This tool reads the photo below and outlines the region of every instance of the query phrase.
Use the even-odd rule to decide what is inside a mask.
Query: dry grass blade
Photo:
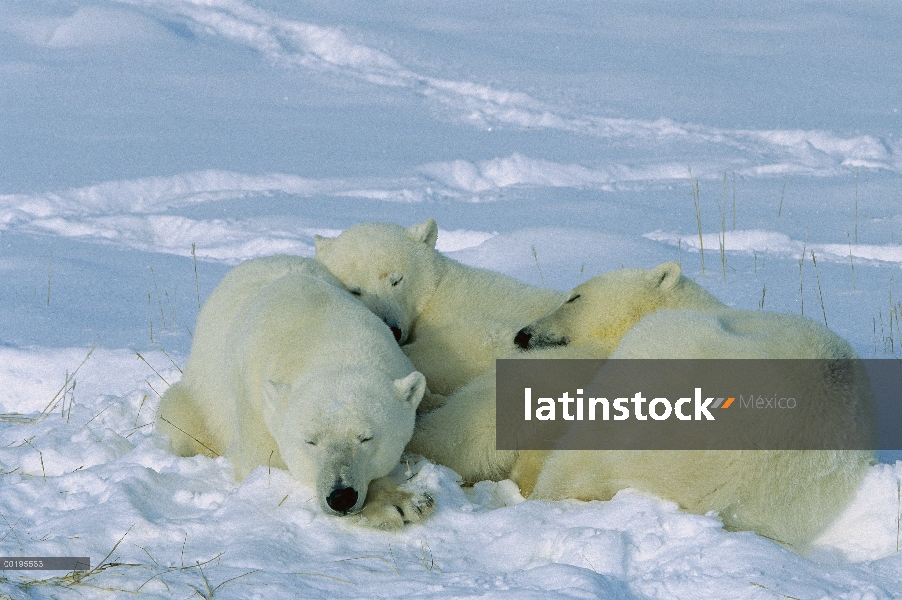
[[[161,415],[160,414],[160,419],[175,428],[189,437],[208,450],[217,458],[221,455],[213,449],[208,446],[198,439],[182,429]]]
[[[36,451],[39,455],[40,462],[42,469],[43,480],[46,481],[46,473],[44,465],[42,452],[35,447],[31,444],[30,440],[25,440],[25,444],[26,444]]]
[[[192,242],[191,248],[191,252],[193,261],[195,280],[198,309],[199,311],[201,308],[201,302],[199,292],[199,283],[197,267],[196,250],[196,244]]]
[[[531,248],[532,252],[540,278],[543,287],[545,286],[545,282],[542,271],[539,264],[537,257],[537,252],[534,245]]]
[[[425,570],[432,572],[432,571],[437,570],[441,573],[442,569],[435,564],[434,555],[429,546],[421,539],[421,548],[422,552],[421,559],[421,563]],[[426,553],[428,552],[429,557],[427,563]]]
[[[197,562],[196,566],[202,577],[206,591],[205,592],[196,587],[192,585],[188,584],[188,586],[195,590],[200,596],[206,600],[212,600],[214,597],[214,590],[211,586],[209,581],[204,572],[200,564]]]
[[[790,600],[801,600],[795,597],[786,595],[778,592],[761,584],[754,582],[748,582],[752,585],[769,591],[783,598]]]
[[[336,577],[328,575],[318,573],[310,572],[292,572],[288,574],[297,575],[303,575],[310,576],[321,577],[344,583],[351,585],[358,585],[354,582],[350,581]]]
[[[778,218],[782,217],[781,216],[785,195],[787,181],[785,176],[783,182],[780,202],[778,212]]]
[[[168,386],[170,385],[168,381],[144,358],[140,353],[136,351],[136,355]]]
[[[148,300],[148,309],[149,321],[150,343],[152,344],[154,343],[153,332],[153,316],[151,306],[151,296],[149,292],[147,296]]]
[[[582,551],[583,550],[579,550],[580,554],[586,562],[594,572],[598,573],[597,569],[594,566],[585,555]]]
[[[798,261],[799,267],[799,292],[801,308],[801,315],[804,316],[804,305],[803,282],[803,270],[805,259],[805,255],[807,247],[807,231],[805,241],[803,245],[802,255]]]
[[[814,252],[811,252],[811,255],[815,270],[816,279],[818,286],[819,298],[824,320],[825,326],[828,326],[825,308],[822,291],[821,284],[819,277],[819,271],[817,265],[816,258]]]
[[[150,388],[158,397],[162,398],[162,394],[159,393],[148,380],[145,380],[145,382]]]
[[[900,534],[902,534],[902,481],[897,481],[897,529],[896,552],[899,552],[900,548]]]
[[[703,239],[703,231],[700,210],[700,188],[698,180],[694,180],[692,183],[692,192],[697,222],[699,240],[700,250],[700,255],[702,275],[704,276],[705,272],[704,250]],[[691,179],[692,177],[691,168],[689,174]]]
[[[98,413],[83,425],[80,429],[82,429],[85,427],[111,407],[114,405],[112,403]]]
[[[128,434],[123,437],[127,440],[130,436],[144,428],[149,427],[153,425],[153,422],[150,422],[133,428]]]
[[[182,552],[182,567],[173,567],[167,568],[162,571],[155,574],[142,583],[134,592],[137,593],[146,585],[153,580],[170,573],[197,568],[199,568],[221,558],[225,552],[221,552],[207,561],[197,562],[193,565],[184,566],[184,547],[183,545]],[[164,585],[168,588],[168,586],[165,582],[161,580]],[[188,540],[186,535],[185,542]],[[246,575],[256,571],[251,572],[244,575]],[[214,589],[214,590],[221,586],[221,585]],[[189,587],[194,587],[189,585]]]
[[[60,395],[64,393],[75,376],[97,347],[95,344],[90,350],[78,366],[71,374],[67,376],[64,384],[57,392],[45,408],[41,412],[38,416],[32,419],[30,423],[36,423],[48,413],[52,410]]]
[[[20,516],[16,521],[16,522],[11,525],[4,515],[0,514],[0,518],[2,518],[9,528],[10,532],[4,535],[0,540],[0,542],[6,539],[11,532],[15,537],[21,549],[21,540],[15,530],[15,526],[16,527],[23,517]]]
[[[214,592],[226,584],[236,580],[253,574],[262,570],[263,569],[255,569],[253,570],[239,575],[226,580],[217,585],[213,590]]]
[[[179,372],[179,373],[183,373],[182,369],[171,357],[163,348],[158,349],[168,358],[173,365]]]
[[[398,570],[397,563],[395,559],[391,545],[389,545],[389,549],[390,555],[392,559],[392,564],[396,574],[400,576],[400,571]]]
[[[364,556],[347,558],[343,559],[338,559],[332,562],[344,562],[369,559],[378,560],[383,562],[389,566],[393,566],[392,563],[383,557],[376,555],[366,555]]]
[[[94,567],[87,571],[73,571],[63,576],[40,580],[30,580],[24,584],[26,588],[40,585],[47,586],[58,586],[69,587],[77,585],[81,585],[101,590],[128,593],[135,593],[127,590],[104,588],[86,584],[85,581],[89,578],[108,569],[118,567],[145,567],[140,564],[113,562],[107,562],[134,526],[133,524],[116,543],[107,555]]]
[[[133,543],[133,545],[145,552],[150,559],[152,560],[155,565],[159,564],[154,558],[144,547],[137,544]]]
[[[140,417],[141,412],[145,403],[147,399],[147,394],[143,394],[142,400],[138,410],[136,416],[134,423],[134,428],[138,428],[137,424]]]
[[[857,290],[856,284],[856,280],[851,243],[851,236],[847,230],[847,234],[849,249],[849,254],[853,284],[853,290]]]
[[[105,568],[109,568],[109,566],[117,566],[119,563],[111,563],[107,564],[106,562],[112,555],[134,526],[133,524],[128,529],[116,543],[107,555],[93,568],[89,571],[85,573],[82,579],[89,577]],[[128,565],[132,567],[136,565]]]

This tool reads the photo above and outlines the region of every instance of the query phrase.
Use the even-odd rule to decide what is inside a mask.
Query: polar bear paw
[[[435,500],[426,491],[419,491],[411,492],[399,489],[398,484],[387,476],[371,482],[367,499],[363,508],[358,514],[360,524],[376,528],[388,530],[401,529],[404,525],[421,522],[435,509]]]

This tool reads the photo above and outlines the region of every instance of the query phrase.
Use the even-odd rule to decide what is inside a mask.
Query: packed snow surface
[[[90,556],[94,570],[81,576],[43,571],[5,571],[0,593],[13,598],[421,598],[892,598],[902,596],[900,540],[902,453],[886,449],[868,473],[856,498],[805,557],[752,533],[724,532],[715,515],[685,515],[674,504],[626,490],[607,502],[525,502],[512,482],[482,482],[462,489],[454,471],[406,456],[394,476],[433,495],[439,508],[424,524],[396,532],[375,531],[320,513],[308,490],[277,469],[260,468],[238,486],[227,458],[176,458],[151,425],[160,394],[181,375],[199,306],[229,268],[244,259],[278,253],[313,255],[313,235],[333,236],[359,221],[439,222],[438,249],[458,260],[563,291],[604,270],[679,261],[684,271],[732,307],[803,313],[841,334],[862,357],[894,359],[902,350],[902,143],[902,14],[890,4],[796,3],[565,3],[535,0],[514,3],[243,0],[5,0],[0,12],[0,556]]]

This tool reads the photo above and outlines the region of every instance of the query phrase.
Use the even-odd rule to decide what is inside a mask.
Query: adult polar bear
[[[239,481],[261,464],[285,468],[299,481],[314,488],[323,511],[334,516],[359,512],[367,524],[387,529],[420,519],[431,510],[432,499],[401,491],[387,475],[397,463],[413,431],[416,409],[425,391],[425,380],[398,348],[389,329],[355,299],[315,260],[295,257],[277,256],[247,261],[230,271],[209,297],[198,318],[191,353],[182,378],[165,392],[157,414],[156,431],[169,435],[173,449],[180,455],[225,455],[232,459]]]
[[[426,377],[431,392],[447,395],[492,367],[496,359],[516,350],[512,340],[518,329],[545,313],[561,301],[561,292],[537,288],[495,272],[466,266],[444,256],[435,249],[438,232],[435,220],[429,220],[407,228],[387,223],[364,223],[350,228],[335,238],[315,237],[316,258],[369,308],[392,328],[405,353]]]
[[[560,307],[518,331],[516,342],[525,349],[591,344],[610,352],[610,358],[733,358],[838,359],[843,373],[830,372],[815,385],[834,386],[829,396],[840,404],[830,411],[832,422],[813,422],[810,427],[859,435],[873,426],[873,409],[865,378],[852,359],[857,356],[847,343],[824,327],[796,315],[730,309],[681,273],[680,267],[671,261],[652,269],[626,269],[603,274],[571,290]],[[867,450],[807,451],[734,450],[721,451],[551,451],[541,461],[531,452],[533,473],[520,473],[521,479],[534,483],[532,498],[608,499],[620,489],[632,487],[678,503],[682,508],[697,513],[718,512],[727,528],[753,530],[801,551],[838,513],[853,496],[875,455]]]

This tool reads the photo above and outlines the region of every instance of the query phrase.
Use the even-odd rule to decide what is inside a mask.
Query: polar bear
[[[710,313],[723,310],[726,306],[696,283],[682,276],[680,266],[672,261],[651,269],[623,269],[602,274],[571,290],[563,299],[562,303],[553,310],[519,330],[514,343],[522,349],[529,349],[590,343],[602,345],[609,355],[619,345],[622,337],[645,316],[663,309],[685,309]]]
[[[298,481],[313,488],[322,511],[333,515],[360,514],[362,522],[387,529],[422,519],[431,509],[431,498],[402,492],[387,475],[398,462],[414,428],[416,409],[425,391],[425,379],[399,349],[388,327],[357,301],[317,261],[297,257],[277,256],[246,261],[230,271],[209,297],[199,315],[190,356],[182,378],[164,393],[156,418],[157,431],[168,435],[175,453],[185,456],[200,454],[229,456],[240,481],[261,464],[287,469]]]
[[[857,357],[849,344],[826,328],[808,319],[796,315],[729,308],[694,281],[682,276],[678,263],[668,262],[651,269],[623,269],[602,274],[571,290],[557,308],[523,328],[516,334],[515,343],[522,349],[589,344],[602,347],[615,357],[646,358],[774,358],[849,359]]]
[[[495,359],[515,350],[512,340],[517,330],[560,303],[561,292],[537,288],[495,272],[466,266],[444,256],[435,249],[438,233],[435,220],[430,220],[407,228],[385,223],[367,223],[351,227],[335,238],[315,237],[316,258],[370,309],[390,326],[414,366],[426,376],[430,391],[442,395],[449,394],[494,365]]]
[[[413,436],[407,447],[408,452],[421,455],[458,473],[466,485],[485,480],[499,481],[510,478],[518,484],[527,496],[537,475],[535,460],[537,456],[543,457],[548,453],[534,451],[498,450],[496,444],[496,368],[492,367],[442,399],[440,405],[424,411],[418,417]],[[514,359],[571,359],[602,358],[599,349],[589,345],[543,349],[513,354],[504,357]]]
[[[694,282],[682,276],[678,264],[670,262],[651,269],[627,269],[603,274],[573,289],[558,308],[517,332],[516,343],[523,348],[577,347],[593,343],[609,351],[611,358],[717,358],[840,359],[844,373],[829,373],[813,384],[829,388],[847,410],[842,418],[826,417],[838,422],[812,424],[812,429],[866,431],[873,426],[873,409],[865,375],[851,359],[857,357],[849,344],[821,325],[799,316],[729,308]],[[678,503],[683,509],[700,514],[716,511],[728,529],[752,530],[800,551],[847,505],[875,456],[867,450],[579,451],[554,450],[546,453],[532,452],[517,476],[533,488],[530,498],[607,500],[622,488],[635,488]]]

